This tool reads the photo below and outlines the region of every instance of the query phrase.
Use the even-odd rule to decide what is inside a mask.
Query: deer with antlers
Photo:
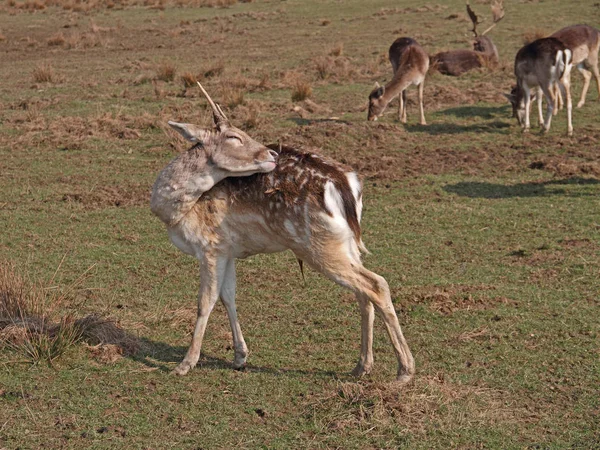
[[[473,50],[463,49],[452,50],[440,52],[431,57],[431,64],[432,70],[436,70],[445,75],[459,76],[473,69],[483,67],[492,67],[498,64],[499,60],[498,50],[492,41],[486,34],[493,29],[505,14],[502,1],[495,0],[491,7],[493,18],[493,24],[485,30],[480,35],[477,30],[477,27],[481,22],[478,17],[471,8],[468,2],[466,6],[468,14],[471,20],[473,27],[471,31],[474,35],[474,39],[472,42]]]
[[[414,39],[407,37],[402,37],[395,40],[389,48],[389,58],[393,71],[393,79],[383,87],[376,83],[375,89],[369,94],[368,121],[374,121],[381,115],[389,103],[398,95],[399,100],[398,111],[398,120],[405,124],[407,120],[406,109],[406,89],[413,84],[418,86],[418,96],[420,115],[420,125],[426,125],[423,103],[424,80],[429,67],[429,58],[426,52]]]
[[[291,250],[297,258],[335,282],[355,293],[361,311],[361,344],[360,359],[353,373],[358,376],[369,373],[373,365],[373,323],[375,309],[381,315],[398,359],[397,379],[401,382],[408,382],[414,374],[414,361],[401,330],[386,280],[362,266],[360,253],[366,251],[361,238],[362,187],[357,175],[345,166],[312,153],[281,146],[265,147],[231,125],[220,107],[202,90],[212,108],[215,130],[204,130],[192,125],[170,122],[171,126],[194,145],[186,152],[175,158],[159,175],[154,185],[151,200],[151,209],[166,225],[171,241],[182,251],[197,258],[200,263],[200,288],[198,296],[198,314],[191,344],[183,360],[174,370],[175,374],[184,375],[197,364],[209,315],[218,299],[224,303],[232,329],[234,352],[233,368],[243,368],[246,363],[248,352],[237,317],[235,293],[236,288],[235,259],[258,254]]]
[[[554,85],[558,85],[565,93],[567,102],[567,134],[571,137],[573,133],[572,120],[572,102],[570,90],[570,74],[572,67],[572,53],[561,40],[552,37],[535,40],[520,49],[515,58],[514,71],[517,83],[510,93],[505,95],[511,103],[513,108],[513,114],[526,133],[530,128],[530,119],[529,119],[532,97],[531,90],[537,87],[537,95],[539,118],[539,122],[545,132],[549,131],[555,106],[556,97],[554,93]],[[547,112],[545,121],[542,112],[542,93],[547,101]]]

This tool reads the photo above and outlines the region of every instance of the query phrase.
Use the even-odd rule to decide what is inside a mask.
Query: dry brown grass
[[[53,83],[56,79],[56,75],[54,70],[49,63],[44,62],[36,66],[33,71],[32,75],[35,82],[40,83]]]
[[[229,83],[227,83],[222,86],[221,91],[221,100],[223,104],[230,108],[235,108],[236,106],[244,104],[245,90],[241,88],[235,86]]]
[[[407,386],[399,390],[396,383],[339,382],[337,388],[316,399],[310,399],[306,406],[307,414],[311,414],[313,410],[328,411],[319,425],[323,433],[359,431],[372,432],[392,426],[398,426],[405,432],[420,434],[425,433],[431,420],[439,423],[442,431],[456,430],[476,423],[482,427],[503,423],[513,422],[517,412],[503,404],[503,392],[487,388],[463,385],[446,380],[443,375],[417,377]],[[468,420],[461,412],[466,409],[470,411]],[[518,411],[522,415],[527,415],[527,411]]]
[[[291,99],[295,102],[299,102],[308,99],[312,94],[312,88],[309,83],[303,80],[299,79],[295,83],[292,87]]]
[[[63,45],[67,42],[63,33],[57,33],[49,38],[47,41],[47,45],[50,46],[61,46]]]
[[[338,43],[338,44],[331,48],[329,52],[328,51],[329,56],[337,57],[342,56],[344,47],[343,43]]]
[[[210,63],[204,71],[203,73],[203,77],[208,78],[219,76],[222,74],[225,68],[225,64],[223,60],[217,60],[219,61],[214,61]]]
[[[171,82],[174,80],[176,73],[176,69],[173,64],[168,62],[164,62],[157,67],[156,72],[156,78],[161,81],[167,82]]]
[[[81,340],[92,345],[110,344],[119,347],[121,354],[133,354],[140,348],[137,339],[127,333],[112,320],[93,314],[81,319],[75,319],[72,313],[63,311],[68,308],[72,295],[86,278],[87,271],[70,285],[62,290],[53,283],[60,267],[56,270],[54,277],[46,284],[32,282],[22,276],[10,262],[2,261],[0,265],[0,345],[5,345],[22,354],[34,363],[44,361],[51,364]]]

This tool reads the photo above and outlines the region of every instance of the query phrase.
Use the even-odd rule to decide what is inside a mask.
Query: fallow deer
[[[225,306],[232,330],[234,351],[234,368],[243,368],[246,363],[248,352],[237,317],[235,299],[236,280],[235,259],[263,253],[280,252],[289,249],[302,261],[332,280],[355,293],[361,312],[361,356],[353,373],[358,376],[369,373],[374,365],[372,352],[374,309],[382,316],[399,363],[397,378],[400,382],[408,382],[414,374],[414,361],[401,330],[387,283],[384,278],[366,269],[361,262],[360,253],[366,251],[361,236],[362,187],[357,174],[340,164],[312,153],[279,146],[264,147],[231,125],[220,108],[205,94],[213,110],[217,132],[202,130],[191,125],[171,124],[175,129],[196,145],[175,159],[160,173],[154,186],[151,201],[151,209],[166,225],[171,240],[180,250],[197,258],[200,263],[200,288],[198,298],[198,315],[191,344],[183,360],[174,370],[175,374],[184,375],[197,364],[209,315],[220,296]],[[275,168],[272,158],[273,151],[277,154]]]
[[[432,70],[436,70],[445,75],[458,76],[473,69],[483,67],[492,67],[498,64],[499,60],[498,50],[490,38],[486,34],[493,29],[496,25],[504,16],[504,11],[502,1],[495,1],[492,6],[493,24],[480,34],[477,31],[477,25],[481,23],[477,16],[467,3],[467,11],[473,24],[473,29],[474,39],[472,42],[473,50],[463,49],[452,50],[440,52],[431,57],[431,66]]]
[[[555,105],[554,84],[558,84],[565,92],[567,103],[567,132],[570,137],[573,133],[572,122],[572,103],[570,89],[570,74],[572,67],[572,54],[563,42],[553,37],[537,39],[520,49],[515,58],[514,72],[517,80],[517,85],[513,89],[510,94],[506,95],[513,107],[513,115],[517,117],[519,124],[523,127],[525,132],[529,131],[530,126],[531,88],[538,87],[537,97],[538,103],[539,121],[545,133],[549,130]],[[547,113],[545,122],[542,113],[542,93],[547,99]]]
[[[395,40],[389,49],[389,59],[393,69],[393,79],[384,86],[376,85],[375,89],[370,93],[369,98],[368,121],[377,120],[389,103],[397,96],[399,97],[398,118],[403,124],[407,122],[406,107],[406,89],[412,84],[418,86],[418,97],[420,113],[420,125],[426,125],[423,106],[423,98],[424,80],[429,67],[429,57],[422,47],[413,39],[408,37],[403,37]]]
[[[600,31],[588,25],[573,25],[561,29],[550,36],[561,40],[564,44],[572,53],[572,62],[578,69],[584,78],[584,84],[582,89],[581,98],[577,105],[578,109],[585,104],[585,99],[589,86],[592,74],[594,75],[597,84],[599,99],[600,97],[600,74],[598,64],[598,55],[600,47]],[[559,109],[562,106],[562,98],[557,88],[554,93],[557,97]]]

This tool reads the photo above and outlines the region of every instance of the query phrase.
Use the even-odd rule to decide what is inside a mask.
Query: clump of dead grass
[[[36,66],[33,71],[32,75],[35,82],[40,83],[53,83],[56,79],[56,74],[52,66],[48,63],[44,62]]]
[[[16,270],[14,265],[6,261],[0,261],[0,345],[6,346],[21,354],[33,363],[46,362],[51,365],[76,344],[82,341],[94,345],[110,344],[120,348],[122,354],[134,354],[139,347],[136,339],[117,326],[115,322],[97,315],[92,315],[76,320],[72,312],[65,312],[74,292],[78,289],[88,272],[84,272],[75,282],[65,288],[56,287],[54,281],[59,269],[47,284],[31,281],[25,278]]]
[[[50,46],[61,46],[63,45],[67,42],[63,33],[57,33],[49,38],[47,41],[47,45]]]
[[[156,72],[156,78],[161,81],[170,82],[174,80],[176,73],[176,69],[173,64],[168,62],[164,62],[157,67]]]
[[[422,434],[427,432],[433,422],[442,431],[456,430],[469,425],[466,421],[475,421],[483,427],[499,423],[514,423],[517,412],[504,405],[502,391],[476,386],[470,386],[448,381],[442,374],[433,376],[418,376],[407,386],[401,389],[394,383],[338,382],[329,392],[325,392],[317,398],[309,398],[305,406],[306,414],[313,416],[314,410],[327,411],[318,427],[325,433],[375,432],[381,427],[400,426],[403,432]],[[471,412],[469,419],[465,419],[461,413],[465,408]],[[519,411],[521,415],[527,412]]]
[[[292,88],[291,98],[293,102],[298,102],[308,99],[312,94],[312,88],[309,83],[301,79],[297,79]]]

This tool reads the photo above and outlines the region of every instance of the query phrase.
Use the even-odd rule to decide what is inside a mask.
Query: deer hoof
[[[371,372],[372,368],[372,364],[366,365],[361,364],[359,363],[353,370],[351,373],[353,376],[359,378],[369,374]]]
[[[412,380],[413,376],[412,374],[403,374],[397,376],[396,383],[400,385],[405,385],[409,383]]]
[[[174,374],[180,376],[184,376],[188,373],[191,368],[190,364],[185,362],[181,362],[172,372]]]

